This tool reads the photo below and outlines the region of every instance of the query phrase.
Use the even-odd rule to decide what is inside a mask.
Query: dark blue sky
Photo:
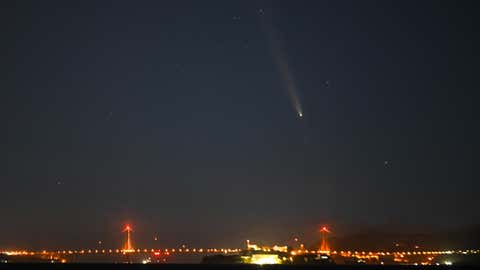
[[[478,96],[478,11],[473,2],[409,1],[139,1],[1,1],[1,13],[1,143],[0,247],[90,247],[101,239],[109,247],[120,246],[119,231],[126,221],[134,223],[138,246],[153,246],[152,235],[158,235],[161,246],[174,246],[184,241],[192,245],[241,245],[243,240],[284,241],[295,235],[313,236],[319,224],[332,224],[338,233],[347,233],[357,226],[453,227],[479,224],[478,173],[474,156],[478,151],[478,109],[473,105]],[[275,28],[301,100],[305,118],[299,119],[289,99],[284,79],[278,70],[262,21],[266,20]]]

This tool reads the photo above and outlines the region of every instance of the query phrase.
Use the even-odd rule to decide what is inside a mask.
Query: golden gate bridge
[[[20,250],[0,250],[1,253],[11,256],[34,256],[54,262],[106,262],[129,263],[163,263],[175,261],[173,258],[192,256],[198,260],[193,262],[200,262],[199,257],[218,254],[238,254],[253,249],[260,251],[269,252],[280,248],[287,252],[287,246],[279,247],[258,246],[247,241],[246,249],[238,248],[206,248],[198,247],[194,248],[183,246],[180,248],[135,248],[132,239],[132,234],[133,230],[131,225],[126,225],[123,230],[125,237],[124,243],[122,248],[112,249],[91,249],[93,248],[86,249],[42,250],[38,251]],[[337,262],[338,259],[346,261],[350,259],[361,260],[367,263],[380,264],[388,263],[421,264],[426,265],[434,263],[436,256],[458,254],[465,255],[480,254],[480,250],[454,250],[432,251],[372,251],[350,250],[331,250],[328,240],[328,235],[331,231],[324,225],[320,230],[321,238],[319,249],[305,249],[304,245],[300,244],[298,248],[290,248],[288,251],[292,256],[303,254],[326,254],[333,257]]]

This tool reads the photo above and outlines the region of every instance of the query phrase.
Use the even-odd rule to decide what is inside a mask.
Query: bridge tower
[[[131,226],[127,224],[124,229],[123,232],[126,232],[126,240],[123,250],[124,248],[124,252],[130,252],[134,251],[131,239],[131,234],[132,230]]]
[[[330,253],[330,247],[328,243],[327,234],[330,233],[330,232],[326,226],[323,226],[320,231],[321,235],[321,239],[320,252],[326,253]]]

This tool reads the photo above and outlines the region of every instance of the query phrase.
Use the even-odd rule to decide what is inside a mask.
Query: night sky
[[[137,247],[175,247],[184,243],[193,246],[242,246],[245,239],[267,243],[283,243],[295,235],[313,243],[320,224],[328,224],[340,235],[362,226],[420,229],[469,226],[480,223],[478,168],[479,113],[476,104],[479,86],[479,17],[475,2],[456,1],[260,1],[0,1],[1,42],[0,47],[1,162],[0,169],[0,248],[95,248],[99,239],[106,248],[120,248],[122,225],[131,222]],[[292,93],[296,96],[304,117],[299,117]]]

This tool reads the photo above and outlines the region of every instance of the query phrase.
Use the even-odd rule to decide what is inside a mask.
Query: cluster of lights
[[[255,264],[261,265],[268,264],[281,264],[282,262],[282,260],[275,254],[253,254],[251,258],[251,259],[250,263]]]
[[[417,251],[409,252],[411,251],[395,252],[386,252],[378,251],[374,252],[360,251],[341,251],[338,253],[342,256],[355,256],[359,254],[366,255],[364,254],[375,255],[383,255],[381,256],[389,255],[393,255],[397,256],[404,255],[402,256],[417,255],[434,255],[457,254],[480,254],[480,250],[448,250],[446,251]],[[336,254],[337,252],[338,251],[334,251],[331,253]]]
[[[38,251],[16,250],[10,250],[0,251],[2,253],[9,255],[32,255],[56,253],[61,254],[74,254],[97,253],[117,253],[134,252],[139,253],[160,252],[162,251],[170,253],[237,253],[243,250],[237,248],[233,249],[229,248],[191,248],[177,249],[173,248],[171,249],[166,249],[162,250],[158,249],[134,249],[130,250],[120,249],[92,249],[70,250],[63,250],[51,251],[43,250],[39,252]],[[299,254],[303,253],[333,254],[339,254],[343,256],[373,255],[378,256],[392,255],[396,256],[405,255],[403,256],[420,255],[438,255],[461,254],[467,255],[468,254],[480,254],[480,250],[457,250],[435,251],[412,251],[414,252],[406,251],[401,252],[365,251],[331,251],[311,250],[300,249],[292,251]],[[284,246],[280,249],[275,247],[273,248],[261,248],[260,250],[268,252],[271,251],[283,251]]]
[[[193,254],[197,253],[206,254],[218,254],[239,253],[243,249],[217,248],[183,248],[174,249],[134,249],[130,250],[120,249],[93,249],[71,250],[65,250],[51,251],[43,250],[38,252],[23,250],[9,250],[0,252],[10,256],[21,255],[27,256],[40,255],[46,256],[50,255],[52,260],[60,255],[77,254],[113,254],[111,253],[124,254],[127,252],[140,253],[153,253],[155,256],[175,254]],[[393,256],[393,261],[404,263],[409,263],[407,257],[422,255],[427,255],[427,260],[415,263],[418,265],[430,265],[434,263],[434,257],[438,255],[442,255],[461,254],[465,255],[472,254],[480,254],[480,250],[455,250],[433,251],[404,251],[400,252],[368,251],[326,251],[299,249],[290,252],[291,256],[303,254],[324,254],[337,255],[344,257],[353,257],[364,260],[379,260],[381,256]],[[278,263],[279,258],[275,258],[270,256],[256,258],[252,263],[265,264]],[[267,252],[276,250],[282,247],[276,248],[261,248],[259,249]],[[449,266],[453,262],[448,260],[441,263]],[[66,262],[66,259],[61,259],[60,262]]]
[[[172,253],[190,254],[195,253],[218,254],[239,253],[243,249],[217,248],[188,248],[184,245],[177,249],[133,249],[130,240],[130,233],[132,229],[131,225],[126,225],[123,231],[127,233],[127,243],[124,249],[96,249],[66,250],[50,251],[44,250],[40,252],[26,251],[0,251],[2,253],[9,255],[38,255],[49,256],[53,263],[53,259],[58,260],[55,254],[108,254],[115,253],[119,254],[134,253],[151,253],[156,256],[163,254],[168,256]],[[363,261],[368,260],[379,260],[380,256],[393,256],[394,261],[404,263],[408,263],[406,256],[429,255],[426,261],[414,264],[428,265],[432,264],[435,255],[454,254],[480,254],[480,250],[457,250],[435,251],[419,251],[419,246],[415,246],[415,251],[398,251],[392,252],[374,251],[330,251],[328,246],[322,244],[322,249],[328,250],[306,250],[303,244],[299,244],[301,248],[290,252],[292,256],[302,254],[318,254],[339,255],[343,257],[352,257]],[[277,264],[288,258],[285,257],[281,258],[275,254],[254,254],[248,259],[249,263],[260,264]],[[287,246],[259,247],[258,245],[252,244],[247,239],[247,250],[255,250],[267,252],[276,251],[283,252],[287,252]],[[330,232],[327,227],[323,226],[320,230],[323,236]],[[142,263],[151,263],[151,257],[142,261]],[[446,265],[452,265],[452,262],[447,260],[442,263]],[[66,263],[65,258],[59,262]],[[100,246],[102,241],[97,241]],[[298,242],[298,238],[295,238],[295,242]],[[300,111],[299,116],[303,116]]]
[[[24,251],[0,251],[0,253],[2,253],[10,256],[27,255],[33,255],[37,254],[34,252],[28,251],[22,250]]]
[[[111,253],[152,253],[156,252],[173,253],[237,253],[241,251],[241,249],[235,248],[236,249],[226,248],[206,248],[208,249],[200,248],[191,248],[177,249],[174,248],[170,249],[163,249],[165,250],[157,249],[133,249],[129,250],[125,249],[93,249],[71,250],[62,250],[52,251],[42,250],[41,252],[17,251],[0,251],[0,253],[4,253],[8,255],[24,255],[49,254],[53,253],[62,254],[88,254]]]

